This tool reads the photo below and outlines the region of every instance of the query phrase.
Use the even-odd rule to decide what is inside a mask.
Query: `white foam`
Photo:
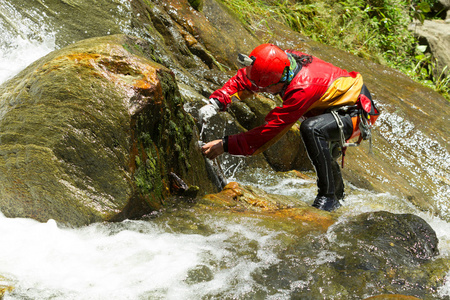
[[[0,247],[0,273],[13,283],[15,288],[13,293],[6,296],[5,299],[19,299],[24,296],[35,299],[45,299],[50,296],[54,299],[136,299],[148,294],[167,299],[198,299],[205,295],[223,290],[229,293],[231,284],[239,287],[237,293],[244,293],[246,288],[254,283],[251,274],[256,269],[266,267],[278,261],[271,247],[275,233],[259,231],[251,228],[251,224],[241,223],[231,224],[218,220],[210,220],[217,232],[210,235],[168,233],[165,229],[150,222],[138,221],[128,221],[118,224],[99,224],[79,229],[60,229],[53,220],[43,224],[29,219],[10,219],[0,215],[0,232],[2,232],[2,247]],[[188,272],[201,264],[208,267],[213,275],[212,280],[190,284],[185,282]],[[234,250],[245,246],[251,242],[257,242],[256,257],[252,259],[236,256]],[[216,266],[216,262],[220,262],[221,266]]]
[[[44,56],[56,48],[54,36],[49,35],[44,41],[40,42],[27,40],[17,37],[11,41],[10,47],[7,49],[3,49],[0,52],[0,84],[14,76],[34,61]]]

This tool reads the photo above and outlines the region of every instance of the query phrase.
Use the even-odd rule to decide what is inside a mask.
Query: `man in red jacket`
[[[239,54],[238,60],[245,66],[222,87],[214,92],[210,97],[210,103],[200,109],[200,116],[204,117],[226,109],[234,99],[240,100],[243,95],[248,95],[252,92],[264,92],[281,95],[283,102],[282,106],[274,109],[266,116],[264,124],[248,131],[209,142],[202,147],[203,154],[211,160],[226,152],[235,155],[255,155],[265,150],[282,136],[301,118],[305,118],[300,127],[303,140],[310,159],[315,167],[317,176],[318,194],[313,204],[316,208],[331,211],[339,207],[339,201],[344,197],[342,176],[338,165],[334,158],[329,148],[330,142],[340,142],[343,137],[347,140],[359,134],[358,126],[359,122],[358,109],[362,97],[372,103],[370,94],[363,82],[362,76],[356,72],[348,72],[310,55],[294,51],[285,51],[272,44],[264,44],[255,48],[248,56]],[[336,108],[342,108],[336,113],[330,113]]]

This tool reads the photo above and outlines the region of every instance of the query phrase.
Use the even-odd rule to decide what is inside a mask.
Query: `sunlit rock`
[[[289,223],[289,230],[295,231],[297,234],[302,235],[310,231],[316,231],[324,232],[337,220],[335,215],[312,207],[295,197],[269,194],[260,189],[250,186],[242,186],[235,182],[231,182],[219,193],[204,196],[199,203],[211,209],[225,209],[229,211],[238,213],[241,216],[250,216],[256,218],[260,218],[265,221],[260,225],[279,227],[288,226],[283,224]]]
[[[161,208],[170,196],[168,177],[169,172],[175,173],[190,185],[197,186],[206,191],[217,190],[207,177],[204,161],[197,144],[198,134],[192,117],[184,112],[182,100],[171,72],[148,58],[153,56],[151,45],[141,40],[120,35],[83,41],[52,53],[34,63],[21,73],[0,87],[0,137],[1,141],[0,150],[0,202],[3,214],[8,217],[29,217],[44,222],[51,218],[64,224],[81,225],[104,220],[117,220],[140,216],[153,210]]]
[[[420,44],[427,47],[426,53],[432,53],[433,57],[435,60],[435,66],[432,71],[433,72],[432,76],[438,78],[442,76],[441,80],[443,80],[446,75],[450,74],[449,67],[450,69],[450,54],[448,50],[450,47],[450,22],[442,20],[424,20],[423,24],[419,22],[412,23],[409,28],[414,34],[419,41]]]
[[[419,298],[412,296],[403,295],[397,294],[386,294],[384,295],[379,295],[366,298],[363,300],[419,300]]]

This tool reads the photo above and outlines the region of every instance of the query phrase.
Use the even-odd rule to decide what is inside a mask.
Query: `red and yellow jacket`
[[[255,155],[265,150],[273,144],[295,124],[299,118],[318,115],[324,113],[329,107],[352,105],[356,104],[363,84],[362,76],[356,72],[348,72],[313,56],[312,62],[301,69],[291,81],[282,94],[283,105],[269,112],[265,119],[265,124],[245,132],[228,137],[228,153],[235,155]],[[246,68],[241,68],[222,88],[215,91],[209,98],[216,98],[222,105],[224,109],[230,104],[233,96],[237,97],[245,91],[258,92],[258,88],[253,85],[246,76]],[[300,52],[290,51],[289,52],[300,56],[305,54]]]

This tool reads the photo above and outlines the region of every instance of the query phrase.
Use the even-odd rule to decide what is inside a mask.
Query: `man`
[[[290,50],[285,51],[272,44],[264,44],[255,48],[248,56],[239,54],[238,61],[245,66],[221,88],[215,91],[210,97],[210,103],[200,109],[200,117],[210,115],[228,107],[234,97],[238,99],[253,92],[265,92],[281,96],[283,105],[272,110],[265,118],[265,124],[245,132],[209,142],[202,147],[203,154],[211,160],[226,152],[235,155],[255,155],[262,152],[275,142],[284,134],[301,118],[305,118],[300,127],[302,136],[308,155],[316,169],[318,193],[313,206],[321,210],[331,211],[339,207],[343,196],[343,182],[339,167],[335,160],[340,154],[339,147],[331,151],[329,146],[338,144],[345,150],[347,140],[361,134],[359,125],[367,125],[366,129],[374,122],[378,113],[373,103],[369,92],[363,83],[362,76],[356,72],[348,72],[310,55]],[[370,135],[370,131],[363,130],[364,135]],[[368,124],[369,115],[373,116]]]

